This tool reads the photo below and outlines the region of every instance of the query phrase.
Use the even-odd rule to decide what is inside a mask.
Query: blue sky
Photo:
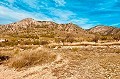
[[[103,25],[115,26],[120,27],[120,0],[0,0],[0,24],[6,24],[14,22],[21,20],[25,18],[32,18],[37,20],[41,20],[52,21],[59,23],[68,23],[72,22],[72,23],[76,24],[85,29],[93,27],[96,25],[102,24]]]

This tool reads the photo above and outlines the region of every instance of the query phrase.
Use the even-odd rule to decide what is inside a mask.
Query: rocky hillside
[[[13,32],[23,30],[23,29],[34,28],[39,25],[39,26],[43,26],[45,24],[51,24],[53,22],[40,22],[33,20],[35,19],[29,18],[28,18],[21,20],[21,21],[9,24],[5,25],[0,25],[2,26],[1,29],[3,31],[9,31]]]
[[[88,30],[93,33],[98,33],[102,35],[107,35],[112,34],[112,35],[116,34],[120,34],[120,28],[118,28],[107,26],[99,25],[94,27]]]
[[[119,39],[120,37],[120,28],[111,27],[107,26],[103,26],[103,25],[96,26],[88,30],[83,29],[80,27],[72,23],[62,24],[58,24],[54,22],[50,21],[37,21],[31,18],[27,18],[22,20],[21,21],[9,24],[3,25],[0,26],[0,31],[1,35],[0,37],[3,38],[7,38],[9,37],[13,39],[14,36],[14,39],[19,38],[27,38],[25,39],[29,38],[34,40],[36,39],[55,40],[60,38],[60,39],[71,38],[69,39],[70,41],[74,39],[74,41],[93,41],[95,38],[96,34],[100,34],[100,36],[96,35],[99,37],[101,36],[105,36],[107,37],[102,37],[102,39],[104,38],[110,40],[110,39],[114,39],[115,38],[116,40],[116,36],[117,34],[117,39]]]
[[[48,36],[53,37],[51,36],[56,37],[64,37],[68,35],[69,34],[73,36],[71,37],[74,37],[79,40],[79,39],[81,40],[92,38],[95,36],[92,34],[88,34],[90,33],[85,30],[72,23],[64,24],[58,24],[54,22],[48,21],[37,21],[31,18],[27,18],[22,20],[21,21],[5,25],[1,25],[0,29],[0,33],[3,34],[8,35],[10,34],[15,35],[15,34],[20,36],[21,35],[36,35],[40,37],[46,36],[50,37]]]
[[[27,18],[22,20],[21,21],[9,24],[5,25],[0,25],[3,27],[0,27],[0,29],[4,30],[5,31],[9,30],[10,32],[10,29],[12,33],[13,32],[17,30],[18,30],[18,31],[22,29],[37,28],[43,28],[56,29],[62,31],[71,32],[75,31],[74,32],[80,31],[84,32],[86,31],[76,25],[71,23],[65,24],[58,24],[54,22],[48,21],[37,21],[31,18]]]

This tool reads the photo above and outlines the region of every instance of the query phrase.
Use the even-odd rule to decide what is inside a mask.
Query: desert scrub
[[[18,45],[18,41],[16,40],[7,40],[9,41],[2,42],[0,43],[0,47],[11,46],[13,46]]]
[[[49,42],[44,40],[42,41],[40,41],[40,45],[44,45],[49,44]]]
[[[120,49],[116,49],[115,52],[116,53],[120,54]]]
[[[50,32],[48,32],[44,34],[41,34],[41,37],[53,38],[55,37],[55,34],[52,32],[48,33]]]
[[[45,52],[41,50],[37,51],[39,50],[35,50],[29,51],[31,50],[27,51],[29,50],[22,52],[16,56],[12,58],[8,61],[8,66],[11,67],[18,68],[19,69],[20,68],[32,66],[40,64],[38,65],[41,65],[47,63],[49,63],[55,60],[56,56],[56,54],[54,53],[49,52]]]
[[[108,77],[107,75],[108,73],[111,78],[112,79],[116,79],[111,77],[118,76],[120,72],[120,56],[118,55],[115,56],[103,56],[99,58],[99,62],[100,66],[106,70],[107,74],[104,75],[107,77]],[[116,74],[113,74],[114,73]]]
[[[0,56],[0,65],[1,63],[1,62],[9,59],[10,57],[9,56],[1,55]]]
[[[71,51],[76,52],[80,49],[78,48],[72,48]]]
[[[49,42],[44,40],[27,40],[22,42],[21,41],[21,45],[44,45],[49,44]]]

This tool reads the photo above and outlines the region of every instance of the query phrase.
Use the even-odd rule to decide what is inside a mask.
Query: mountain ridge
[[[36,35],[40,37],[43,36],[47,36],[45,35],[50,36],[51,34],[54,35],[56,37],[66,37],[68,35],[72,35],[70,36],[77,38],[75,39],[80,39],[82,40],[88,38],[93,38],[94,36],[94,35],[89,33],[89,32],[84,29],[83,29],[80,27],[72,23],[62,24],[58,24],[54,22],[50,21],[37,21],[31,18],[28,18],[24,19],[20,21],[13,23],[5,25],[2,25],[0,28],[0,33],[3,34],[8,35],[10,34],[19,36],[17,35]]]
[[[23,29],[33,28],[37,27],[40,28],[45,27],[46,29],[46,27],[50,29],[56,29],[56,28],[60,30],[70,31],[68,32],[76,30],[76,28],[80,30],[86,31],[80,27],[79,27],[76,25],[72,23],[62,24],[58,24],[54,22],[50,21],[37,21],[31,18],[27,18],[25,19],[24,19],[20,21],[13,23],[4,25],[3,24],[1,28],[0,26],[0,29],[7,31],[7,30],[11,31],[9,30],[14,31],[15,31]]]
[[[90,32],[94,33],[98,33],[102,35],[107,35],[111,34],[111,35],[115,34],[119,34],[120,32],[120,28],[110,26],[98,25],[94,27],[89,29]]]
[[[42,23],[41,22],[46,23],[50,24],[48,23],[61,24],[74,24],[72,23],[58,23],[51,21],[42,21],[36,20],[32,18],[26,18],[24,19],[23,19],[19,21],[7,24],[0,24],[0,26],[4,26],[11,25],[21,22],[27,22],[25,23],[29,22],[27,23],[36,22]],[[97,25],[88,29],[84,29],[84,30],[88,30],[92,29],[96,27],[109,27],[118,28],[119,30],[119,27],[112,26],[102,25]],[[79,26],[79,27],[83,29],[83,28]],[[75,23],[74,25],[76,25]],[[77,24],[77,26],[78,26],[78,25]]]
[[[114,34],[120,35],[120,28],[111,27],[107,26],[99,25],[92,28],[88,29],[87,30],[80,27],[72,23],[63,24],[59,24],[51,21],[37,21],[31,18],[28,18],[24,19],[20,21],[14,23],[3,25],[0,27],[0,32],[1,34],[10,35],[10,34],[13,35],[21,36],[22,35],[32,35],[36,36],[36,35],[40,37],[43,36],[51,36],[51,35],[55,37],[56,38],[61,37],[65,37],[69,34],[72,38],[73,37],[78,40],[90,40],[94,38],[95,38],[96,34],[105,35],[116,35]]]

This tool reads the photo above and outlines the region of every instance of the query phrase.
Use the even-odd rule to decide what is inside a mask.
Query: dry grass
[[[61,79],[64,78],[69,78],[70,76],[70,79],[72,75],[76,76],[78,77],[72,79],[77,79],[79,79],[77,78],[84,79],[99,79],[97,78],[102,79],[118,79],[120,78],[119,74],[120,70],[120,55],[119,53],[120,49],[118,48],[113,48],[105,47],[107,48],[98,47],[96,48],[90,47],[88,48],[79,48],[67,49],[63,49],[60,51],[58,52],[61,52],[64,59],[68,59],[70,61],[66,64],[68,65],[64,65],[60,67],[53,69],[53,71],[54,75],[61,78]]]
[[[55,50],[56,49],[50,48],[46,48],[45,46],[41,48],[41,47],[36,46],[29,49],[25,48],[24,50],[20,51],[20,48],[18,51],[16,47],[15,49],[16,49],[10,59],[6,63],[9,67],[13,67],[17,69],[26,68],[35,68],[30,66],[42,65],[38,67],[47,67],[47,69],[42,69],[42,72],[46,71],[46,73],[52,73],[49,75],[52,75],[57,78],[63,79],[67,78],[72,79],[79,79],[77,78],[84,79],[105,79],[118,79],[120,78],[119,74],[120,70],[120,50],[119,46],[84,46],[81,48],[71,48],[73,47],[67,48],[62,48],[62,47]],[[11,50],[6,50],[9,51],[13,51]],[[7,53],[3,55],[7,55]],[[58,58],[61,60],[57,60]],[[45,65],[43,64],[47,64],[47,66]],[[36,74],[32,75],[35,76]],[[55,62],[52,61],[54,61],[55,59]],[[52,64],[50,63],[53,62]],[[49,78],[52,79],[54,78]],[[59,57],[60,54],[60,58]],[[48,68],[48,72],[47,70]],[[4,50],[5,52],[5,49]],[[18,53],[15,53],[16,52]]]
[[[25,50],[27,51],[17,53],[14,57],[10,59],[7,63],[9,67],[19,68],[28,67],[39,64],[39,65],[47,63],[49,63],[55,60],[56,56],[54,53],[49,52],[45,52],[41,50]]]

